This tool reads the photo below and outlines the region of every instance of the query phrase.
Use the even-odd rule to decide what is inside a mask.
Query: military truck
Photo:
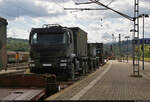
[[[99,62],[102,66],[104,63],[104,53],[103,48],[104,50],[103,45],[103,43],[96,43],[96,54],[98,58],[99,56]]]
[[[98,61],[96,54],[96,44],[94,43],[88,43],[88,63],[89,69],[90,71],[94,71],[98,66],[97,63],[97,59]]]
[[[7,64],[7,60],[6,47],[6,38],[7,26],[8,24],[6,19],[0,17],[0,70],[5,69],[6,69]]]
[[[78,27],[73,27],[67,28],[69,27],[63,27],[59,25],[55,24],[44,24],[42,28],[32,28],[32,29],[30,33],[29,43],[30,45],[30,58],[31,56],[29,63],[30,71],[34,73],[38,73],[42,74],[45,73],[54,74],[58,77],[60,76],[61,78],[65,76],[65,78],[74,79],[76,76],[76,74],[85,74],[87,70],[87,59],[88,61],[87,54],[87,33]]]

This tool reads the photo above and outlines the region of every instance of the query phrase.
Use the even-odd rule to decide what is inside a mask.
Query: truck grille
[[[58,58],[48,57],[40,57],[40,63],[48,63],[55,64],[59,63],[59,59]]]

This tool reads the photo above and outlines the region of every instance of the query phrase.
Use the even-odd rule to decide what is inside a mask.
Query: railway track
[[[28,68],[28,66],[16,66],[14,67],[8,67],[7,70],[1,70],[0,72],[0,76],[7,75],[12,76],[10,75],[19,74],[24,74]]]
[[[0,76],[8,76],[9,75],[10,76],[16,74],[22,74],[26,71],[24,70],[6,70],[8,71],[3,70],[1,71],[0,72]]]
[[[25,63],[21,63],[15,64],[17,63],[7,64],[7,67],[12,67],[23,66],[27,66],[28,64],[28,62],[23,62]]]
[[[24,68],[24,70],[28,69],[28,66],[17,66],[15,67],[9,67],[6,69],[11,70],[23,70]]]

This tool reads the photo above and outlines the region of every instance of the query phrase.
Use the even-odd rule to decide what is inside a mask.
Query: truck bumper
[[[33,73],[46,74],[44,73],[54,74],[59,75],[57,74],[62,74],[68,72],[68,67],[66,63],[64,64],[65,63],[60,63],[59,66],[33,66],[35,67],[31,66],[33,67],[30,66],[30,72]]]

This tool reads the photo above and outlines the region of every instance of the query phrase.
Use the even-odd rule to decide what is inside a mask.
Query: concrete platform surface
[[[85,78],[85,79],[78,82],[73,85],[54,95],[47,98],[46,100],[150,100],[150,80],[149,80],[147,75],[143,74],[145,73],[141,71],[141,74],[145,75],[142,77],[131,77],[132,73],[132,62],[128,63],[115,61],[109,61],[108,64],[103,67],[99,69],[95,72]],[[145,72],[146,70],[146,68],[150,68],[150,64],[147,64],[145,68]],[[147,78],[145,77],[146,75],[147,77]]]

